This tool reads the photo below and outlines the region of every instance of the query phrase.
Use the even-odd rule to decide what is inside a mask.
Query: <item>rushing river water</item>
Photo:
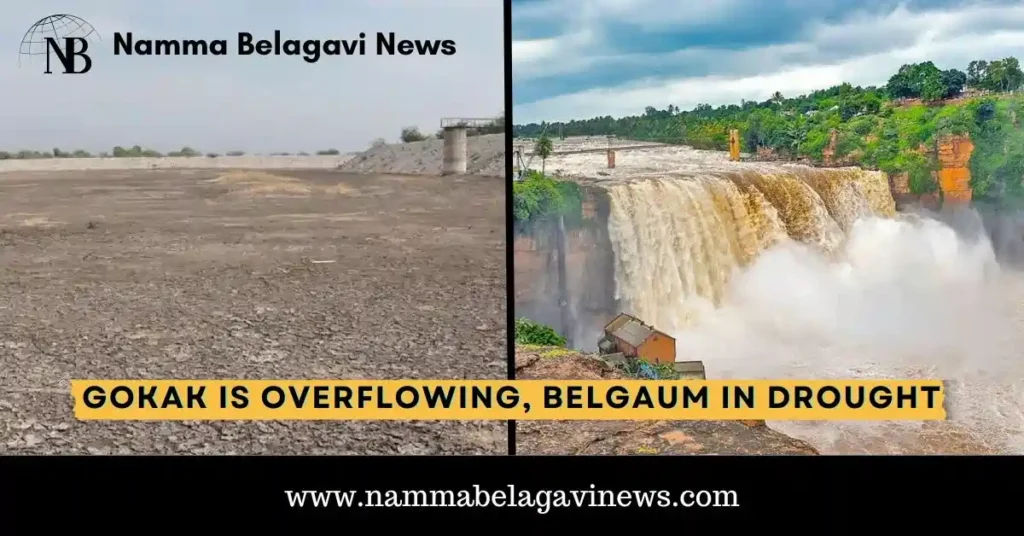
[[[628,311],[677,336],[680,360],[703,360],[712,378],[818,378],[925,377],[947,379],[950,421],[934,423],[826,422],[774,422],[772,427],[810,442],[824,453],[1024,453],[1024,275],[997,261],[996,250],[970,209],[949,224],[933,217],[897,214],[882,173],[855,170],[814,170],[801,172],[689,174],[634,181],[609,186],[610,210],[609,233],[615,254],[616,293]]]

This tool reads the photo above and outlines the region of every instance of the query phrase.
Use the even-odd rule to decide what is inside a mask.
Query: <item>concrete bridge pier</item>
[[[481,129],[494,126],[500,118],[466,118],[441,118],[441,124],[443,143],[443,150],[442,175],[459,175],[467,173],[467,140],[469,128],[477,132]]]
[[[443,152],[442,175],[454,175],[465,174],[467,170],[467,127],[460,125],[443,127]]]

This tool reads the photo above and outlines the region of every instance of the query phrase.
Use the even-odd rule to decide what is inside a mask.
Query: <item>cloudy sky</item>
[[[864,0],[702,0],[694,3],[675,0],[513,0],[513,54],[514,122],[521,123],[642,114],[645,106],[692,108],[703,102],[716,105],[766,99],[776,90],[790,97],[847,81],[857,85],[881,85],[904,63],[932,60],[941,68],[964,68],[971,59],[1016,56],[1024,61],[1024,3],[1017,1],[918,0],[903,2]]]
[[[202,151],[295,152],[331,148],[348,151],[365,149],[375,137],[395,141],[403,126],[417,125],[426,132],[436,132],[441,116],[491,117],[501,113],[504,101],[503,18],[502,2],[474,0],[291,0],[216,0],[39,0],[32,2],[7,2],[0,25],[7,66],[0,71],[0,150],[65,148],[104,151],[116,145],[142,145],[166,152],[187,145]],[[33,22],[53,13],[69,13],[91,22],[101,37],[91,45],[95,67],[88,75],[43,75],[42,63],[19,61],[19,42]],[[298,57],[240,57],[234,54],[237,32],[246,31],[272,40],[275,28],[294,39],[353,39],[362,31],[368,36],[366,57],[327,56],[310,65]],[[132,31],[136,39],[229,39],[231,55],[203,57],[114,57],[114,32]],[[457,44],[455,56],[375,57],[373,39],[377,31],[392,32],[409,39],[453,39]]]

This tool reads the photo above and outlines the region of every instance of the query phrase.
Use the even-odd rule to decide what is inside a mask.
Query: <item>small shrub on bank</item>
[[[402,142],[407,143],[422,141],[428,139],[427,136],[423,135],[417,127],[406,127],[401,130],[400,138]]]
[[[567,342],[566,338],[560,335],[552,327],[524,318],[516,319],[515,328],[515,343],[519,344],[545,346],[553,346],[564,347]]]
[[[522,223],[558,214],[578,216],[582,210],[582,194],[578,184],[570,181],[559,181],[532,170],[524,179],[513,184],[513,208],[515,221]]]
[[[623,364],[617,366],[624,374],[641,379],[662,380],[676,379],[680,377],[671,364],[654,364],[638,358],[631,358],[626,360]]]

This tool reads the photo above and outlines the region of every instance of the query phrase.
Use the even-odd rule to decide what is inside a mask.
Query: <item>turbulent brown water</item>
[[[626,310],[677,336],[680,360],[703,359],[711,378],[801,378],[936,377],[950,381],[949,423],[863,423],[799,422],[772,423],[776,428],[809,441],[826,453],[1024,453],[1024,358],[1024,281],[1017,272],[999,266],[990,242],[980,233],[971,234],[930,217],[897,214],[884,173],[855,170],[784,169],[673,175],[608,185],[611,208],[609,232],[616,258],[616,294]]]

